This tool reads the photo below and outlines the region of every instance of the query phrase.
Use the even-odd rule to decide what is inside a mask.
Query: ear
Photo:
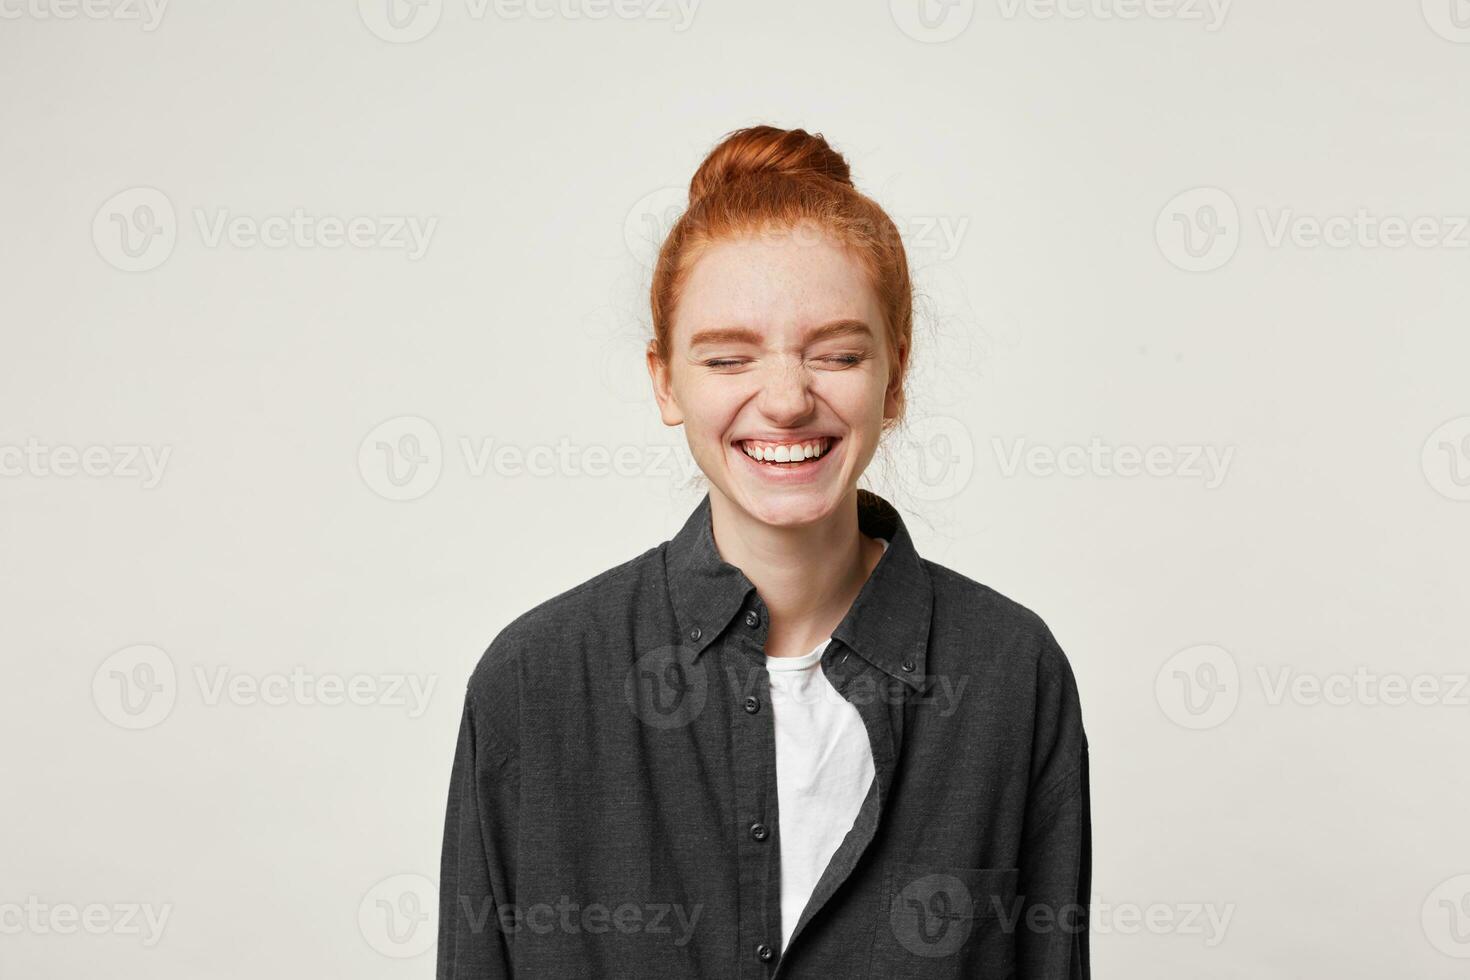
[[[657,355],[654,342],[650,341],[646,353],[646,360],[654,395],[659,407],[661,418],[666,426],[674,426],[684,423],[683,413],[674,394],[670,368]]]
[[[884,419],[897,417],[899,409],[903,402],[903,380],[905,376],[909,351],[907,344],[901,344],[898,350],[896,365],[890,370],[890,383],[885,391],[884,406]]]

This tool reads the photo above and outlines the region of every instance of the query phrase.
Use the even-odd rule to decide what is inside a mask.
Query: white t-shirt
[[[819,661],[831,640],[830,636],[801,657],[767,657],[776,744],[782,911],[782,950],[786,949],[796,924],[829,861],[852,826],[871,785],[875,772],[869,737],[857,709],[836,691],[824,674]]]

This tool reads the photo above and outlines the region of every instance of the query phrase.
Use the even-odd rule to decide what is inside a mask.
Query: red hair
[[[732,131],[708,154],[690,181],[688,206],[661,245],[649,291],[654,335],[649,348],[667,366],[672,349],[673,315],[690,270],[704,249],[718,240],[769,231],[789,231],[804,222],[812,222],[848,248],[863,265],[883,313],[893,383],[901,388],[907,364],[900,361],[899,351],[912,349],[913,292],[906,255],[897,227],[877,203],[855,189],[846,160],[819,134],[762,125]]]

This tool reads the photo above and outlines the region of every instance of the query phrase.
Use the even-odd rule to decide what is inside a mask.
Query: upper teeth
[[[826,437],[802,443],[780,444],[743,442],[742,447],[745,453],[755,459],[767,461],[782,462],[798,461],[807,458],[820,457],[829,447],[830,440]]]

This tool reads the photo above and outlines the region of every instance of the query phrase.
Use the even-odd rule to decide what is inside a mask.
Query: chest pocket
[[[869,977],[936,980],[1011,980],[1015,975],[1015,930],[1019,921],[1016,897],[1018,869],[979,869],[930,864],[893,863],[888,867],[876,923]]]

